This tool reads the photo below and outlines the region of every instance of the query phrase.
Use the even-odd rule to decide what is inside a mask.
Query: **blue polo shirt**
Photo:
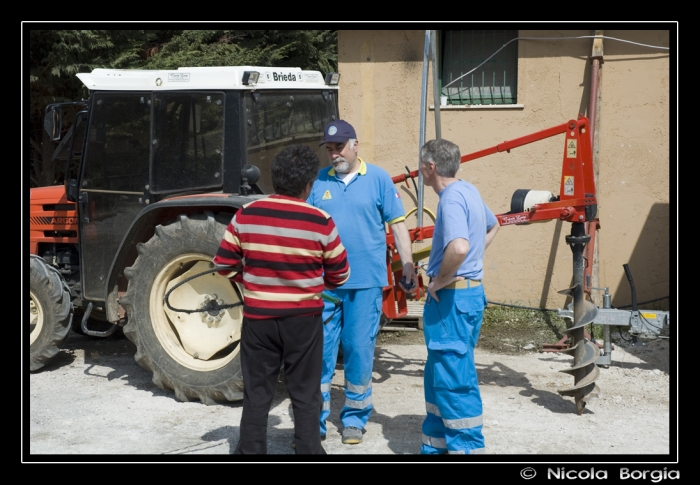
[[[387,286],[387,252],[385,223],[391,224],[403,221],[405,217],[405,212],[398,192],[388,173],[382,168],[368,164],[360,159],[360,167],[358,173],[347,185],[336,176],[336,172],[332,166],[321,169],[306,202],[330,214],[336,226],[342,243],[346,248],[351,271],[350,277],[341,289],[361,289]]]
[[[470,248],[465,259],[454,276],[460,276],[469,279],[482,280],[484,275],[483,266],[483,260],[487,230],[493,227],[497,222],[495,215],[484,203],[477,188],[470,183],[459,180],[450,184],[439,193],[438,211],[436,218],[428,267],[426,273],[430,278],[435,278],[438,274],[444,255],[444,250],[451,241],[457,238],[462,238],[468,241]]]

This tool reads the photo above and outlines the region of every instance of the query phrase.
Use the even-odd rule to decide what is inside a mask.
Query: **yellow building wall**
[[[632,273],[639,302],[669,296],[671,277],[676,278],[676,262],[670,260],[671,246],[677,243],[670,233],[670,195],[670,166],[678,162],[674,153],[671,157],[670,102],[670,60],[674,53],[641,45],[670,47],[669,30],[605,30],[604,36],[632,42],[604,39],[599,104],[597,188],[599,229],[593,287],[609,287],[615,307],[631,303],[630,287],[622,265],[628,263]],[[364,31],[341,30],[338,34],[340,85],[340,115],[357,129],[360,157],[384,168],[393,176],[418,168],[421,97],[425,30],[386,30]],[[588,114],[591,83],[591,56],[593,39],[567,39],[563,37],[591,36],[592,31],[548,31],[520,30],[517,107],[494,109],[440,109],[441,136],[458,144],[463,155],[545,129]],[[544,308],[562,308],[567,301],[558,291],[570,287],[573,271],[572,252],[564,240],[572,225],[558,220],[544,223],[502,227],[485,256],[485,287],[490,301]],[[549,190],[558,196],[564,149],[563,134],[503,153],[495,154],[463,164],[458,176],[476,185],[490,209],[497,214],[509,211],[512,194],[517,189]],[[400,190],[406,211],[418,205],[413,185],[401,184]],[[426,141],[435,137],[435,112],[430,106],[426,114]],[[439,197],[426,187],[424,205],[435,212]],[[428,105],[433,105],[432,74],[429,70]],[[594,301],[601,305],[600,291],[593,291]],[[667,300],[655,304],[663,310]]]

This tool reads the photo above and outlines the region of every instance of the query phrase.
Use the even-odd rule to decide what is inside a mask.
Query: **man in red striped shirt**
[[[346,251],[340,240],[334,223],[329,214],[305,202],[317,177],[320,163],[316,154],[307,146],[293,145],[281,151],[272,162],[271,172],[274,195],[247,204],[237,211],[225,234],[214,260],[216,264],[236,267],[234,271],[219,271],[244,287],[243,323],[241,335],[241,359],[244,387],[243,411],[240,427],[240,439],[234,454],[267,453],[267,420],[282,362],[285,384],[292,401],[295,430],[295,451],[300,454],[325,454],[318,431],[321,403],[320,382],[323,346],[322,299],[321,294],[324,289],[336,289],[348,279],[350,272]]]

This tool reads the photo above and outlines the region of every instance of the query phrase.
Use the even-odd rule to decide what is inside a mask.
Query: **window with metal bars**
[[[518,30],[442,30],[441,35],[441,65],[440,74],[441,96],[447,96],[447,105],[504,105],[517,103],[517,76],[518,42],[508,42],[518,37]]]

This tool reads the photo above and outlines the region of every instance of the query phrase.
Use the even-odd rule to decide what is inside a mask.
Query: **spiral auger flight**
[[[560,352],[570,355],[574,358],[572,367],[561,371],[574,377],[574,387],[558,390],[559,394],[563,396],[574,397],[577,414],[581,415],[588,401],[598,397],[599,389],[595,383],[600,371],[595,362],[600,355],[600,351],[596,344],[585,338],[584,326],[594,321],[598,313],[598,307],[585,299],[583,288],[584,263],[583,252],[585,246],[590,240],[590,236],[586,234],[583,223],[572,223],[571,235],[565,238],[573,253],[573,284],[571,288],[558,292],[573,297],[573,324],[564,332],[570,336],[571,343],[569,348]]]

